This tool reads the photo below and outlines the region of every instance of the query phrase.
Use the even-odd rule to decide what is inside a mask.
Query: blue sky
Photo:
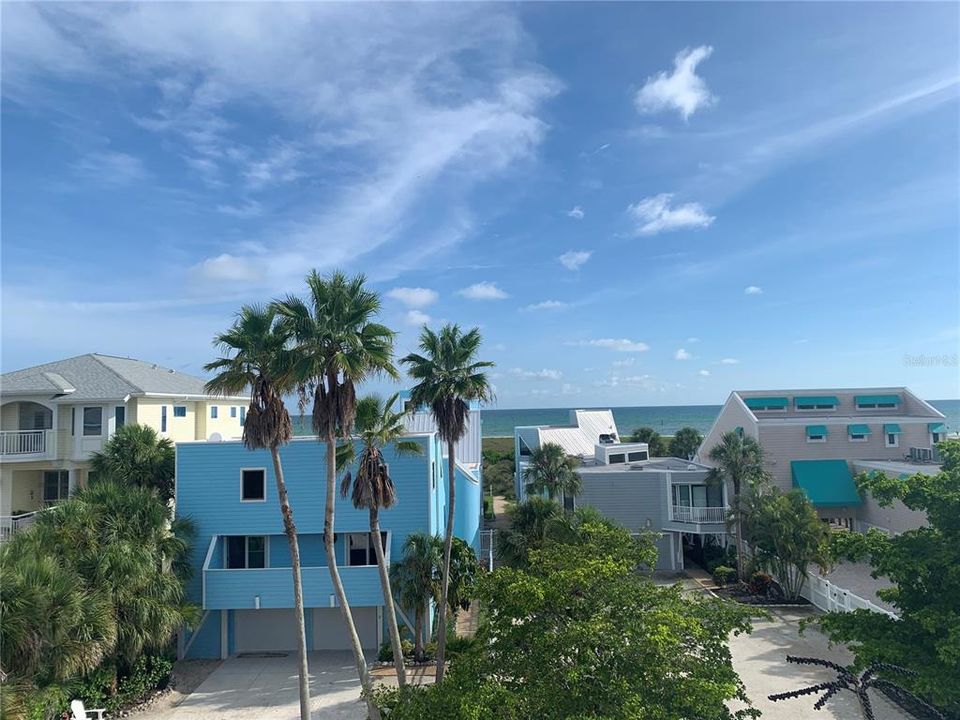
[[[500,407],[717,403],[733,388],[906,385],[928,398],[960,397],[957,362],[960,291],[958,6],[954,4],[780,3],[389,5],[305,4],[3,4],[2,93],[3,370],[91,351],[135,356],[196,373],[212,356],[210,337],[228,325],[238,305],[300,290],[307,269],[363,271],[384,295],[384,320],[399,331],[398,352],[412,349],[420,325],[454,321],[483,330]]]

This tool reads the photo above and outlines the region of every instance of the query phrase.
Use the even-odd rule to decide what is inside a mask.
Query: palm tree
[[[237,395],[251,390],[251,398],[243,429],[243,443],[250,450],[269,449],[273,463],[275,480],[285,533],[290,549],[298,646],[300,720],[309,720],[310,708],[309,680],[299,546],[294,519],[287,492],[279,450],[292,438],[291,420],[282,397],[295,389],[293,357],[288,345],[290,338],[280,323],[273,307],[244,306],[230,329],[216,336],[214,342],[225,355],[206,365],[205,371],[218,373],[206,385],[208,392],[224,395]]]
[[[708,482],[721,483],[729,481],[733,491],[732,509],[737,557],[737,569],[738,579],[743,580],[742,523],[741,491],[746,483],[760,480],[763,476],[763,451],[759,443],[752,436],[745,436],[739,431],[730,431],[723,435],[720,442],[709,451],[708,457],[715,465],[708,475]]]
[[[414,610],[414,657],[417,662],[422,662],[424,657],[423,631],[424,621],[427,615],[428,604],[431,600],[435,601],[439,595],[439,579],[436,571],[442,560],[443,544],[440,538],[423,532],[409,534],[404,542],[402,559],[391,564],[390,577],[392,587],[402,606]]]
[[[356,509],[368,509],[370,529],[380,576],[398,682],[401,687],[406,684],[406,677],[403,654],[388,572],[383,550],[379,520],[379,511],[393,506],[397,500],[395,486],[390,476],[388,464],[382,450],[391,445],[397,455],[416,455],[422,453],[422,447],[415,441],[401,439],[407,432],[403,422],[405,412],[393,411],[399,395],[395,394],[385,402],[376,395],[362,398],[357,403],[356,428],[362,444],[356,475],[352,477],[348,470],[341,482],[341,495],[345,498],[352,488],[352,503]]]
[[[436,681],[442,682],[445,666],[447,596],[450,578],[450,561],[454,519],[456,475],[455,445],[466,433],[471,401],[492,401],[492,388],[483,369],[493,367],[493,362],[475,360],[482,341],[479,329],[475,328],[464,334],[456,324],[447,324],[437,333],[425,327],[421,331],[419,346],[422,354],[412,353],[402,359],[401,363],[408,365],[410,377],[419,382],[412,388],[410,400],[414,407],[429,407],[435,420],[440,438],[447,443],[449,500],[445,530],[443,568],[439,609]]]
[[[582,490],[582,480],[576,470],[577,460],[567,455],[563,448],[555,443],[547,443],[533,451],[528,467],[523,471],[523,479],[527,483],[528,493],[539,494],[546,492],[551,500],[555,500],[558,496],[564,499],[578,495]]]
[[[531,496],[510,511],[510,528],[499,537],[498,550],[501,561],[512,567],[523,567],[527,565],[528,554],[531,549],[538,549],[545,545],[555,526],[564,514],[562,508],[556,501],[538,496]]]
[[[294,340],[298,387],[301,410],[312,400],[312,427],[319,440],[326,443],[326,496],[324,536],[328,567],[348,633],[369,714],[372,720],[379,720],[380,714],[373,697],[371,680],[336,562],[334,531],[338,441],[350,438],[356,416],[356,385],[372,375],[384,374],[399,379],[399,374],[392,363],[394,332],[373,320],[381,308],[380,295],[365,288],[365,277],[361,274],[350,278],[338,271],[325,278],[314,270],[305,278],[310,295],[306,302],[292,295],[273,303]]]
[[[102,452],[93,453],[91,469],[99,479],[112,479],[124,483],[156,488],[164,502],[172,499],[174,494],[175,454],[173,443],[170,439],[160,437],[154,429],[146,425],[131,424],[121,427],[105,442]]]

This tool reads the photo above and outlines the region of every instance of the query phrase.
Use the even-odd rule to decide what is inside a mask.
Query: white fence
[[[489,571],[494,570],[495,542],[495,529],[481,530],[480,541],[480,552],[478,558],[481,564]]]
[[[35,521],[37,516],[40,511],[36,511],[19,515],[8,516],[0,516],[0,542],[6,541],[16,532],[32,525]]]
[[[829,612],[847,612],[859,609],[864,609],[885,614],[895,619],[898,618],[896,614],[854,594],[849,591],[834,584],[827,579],[808,571],[806,580],[800,594],[819,609]]]
[[[702,523],[724,523],[729,510],[723,507],[693,507],[689,506],[671,505],[670,519],[679,522]]]

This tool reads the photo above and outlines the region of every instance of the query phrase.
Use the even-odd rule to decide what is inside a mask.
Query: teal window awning
[[[889,434],[901,434],[901,429],[899,424],[893,423],[883,424],[884,433]]]
[[[807,425],[806,428],[806,433],[808,438],[813,437],[824,437],[828,435],[828,431],[826,425]]]
[[[804,396],[794,398],[794,403],[796,407],[836,407],[839,403],[837,396]]]
[[[750,397],[743,400],[750,410],[757,409],[761,410],[768,409],[785,409],[789,403],[789,398],[785,397]]]
[[[852,424],[847,426],[849,436],[850,435],[867,435],[871,433],[869,426],[865,424]]]
[[[869,405],[873,406],[878,405],[898,405],[900,401],[900,397],[897,395],[863,395],[859,396],[855,396],[855,401],[858,406],[863,405]]]
[[[820,507],[833,507],[857,505],[862,502],[846,460],[805,460],[807,461],[791,461],[792,486],[802,489],[814,505]]]
[[[937,422],[933,423],[928,423],[928,431],[932,433],[941,433],[946,432],[946,425],[942,422]]]

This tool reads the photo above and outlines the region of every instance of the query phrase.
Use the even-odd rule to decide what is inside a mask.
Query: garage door
[[[313,650],[341,650],[350,648],[345,624],[339,608],[313,608]],[[361,644],[364,649],[377,649],[377,607],[356,607],[351,609]]]
[[[283,651],[297,651],[297,628],[292,609],[264,609],[262,610],[237,610],[234,614],[234,636],[236,653]]]

